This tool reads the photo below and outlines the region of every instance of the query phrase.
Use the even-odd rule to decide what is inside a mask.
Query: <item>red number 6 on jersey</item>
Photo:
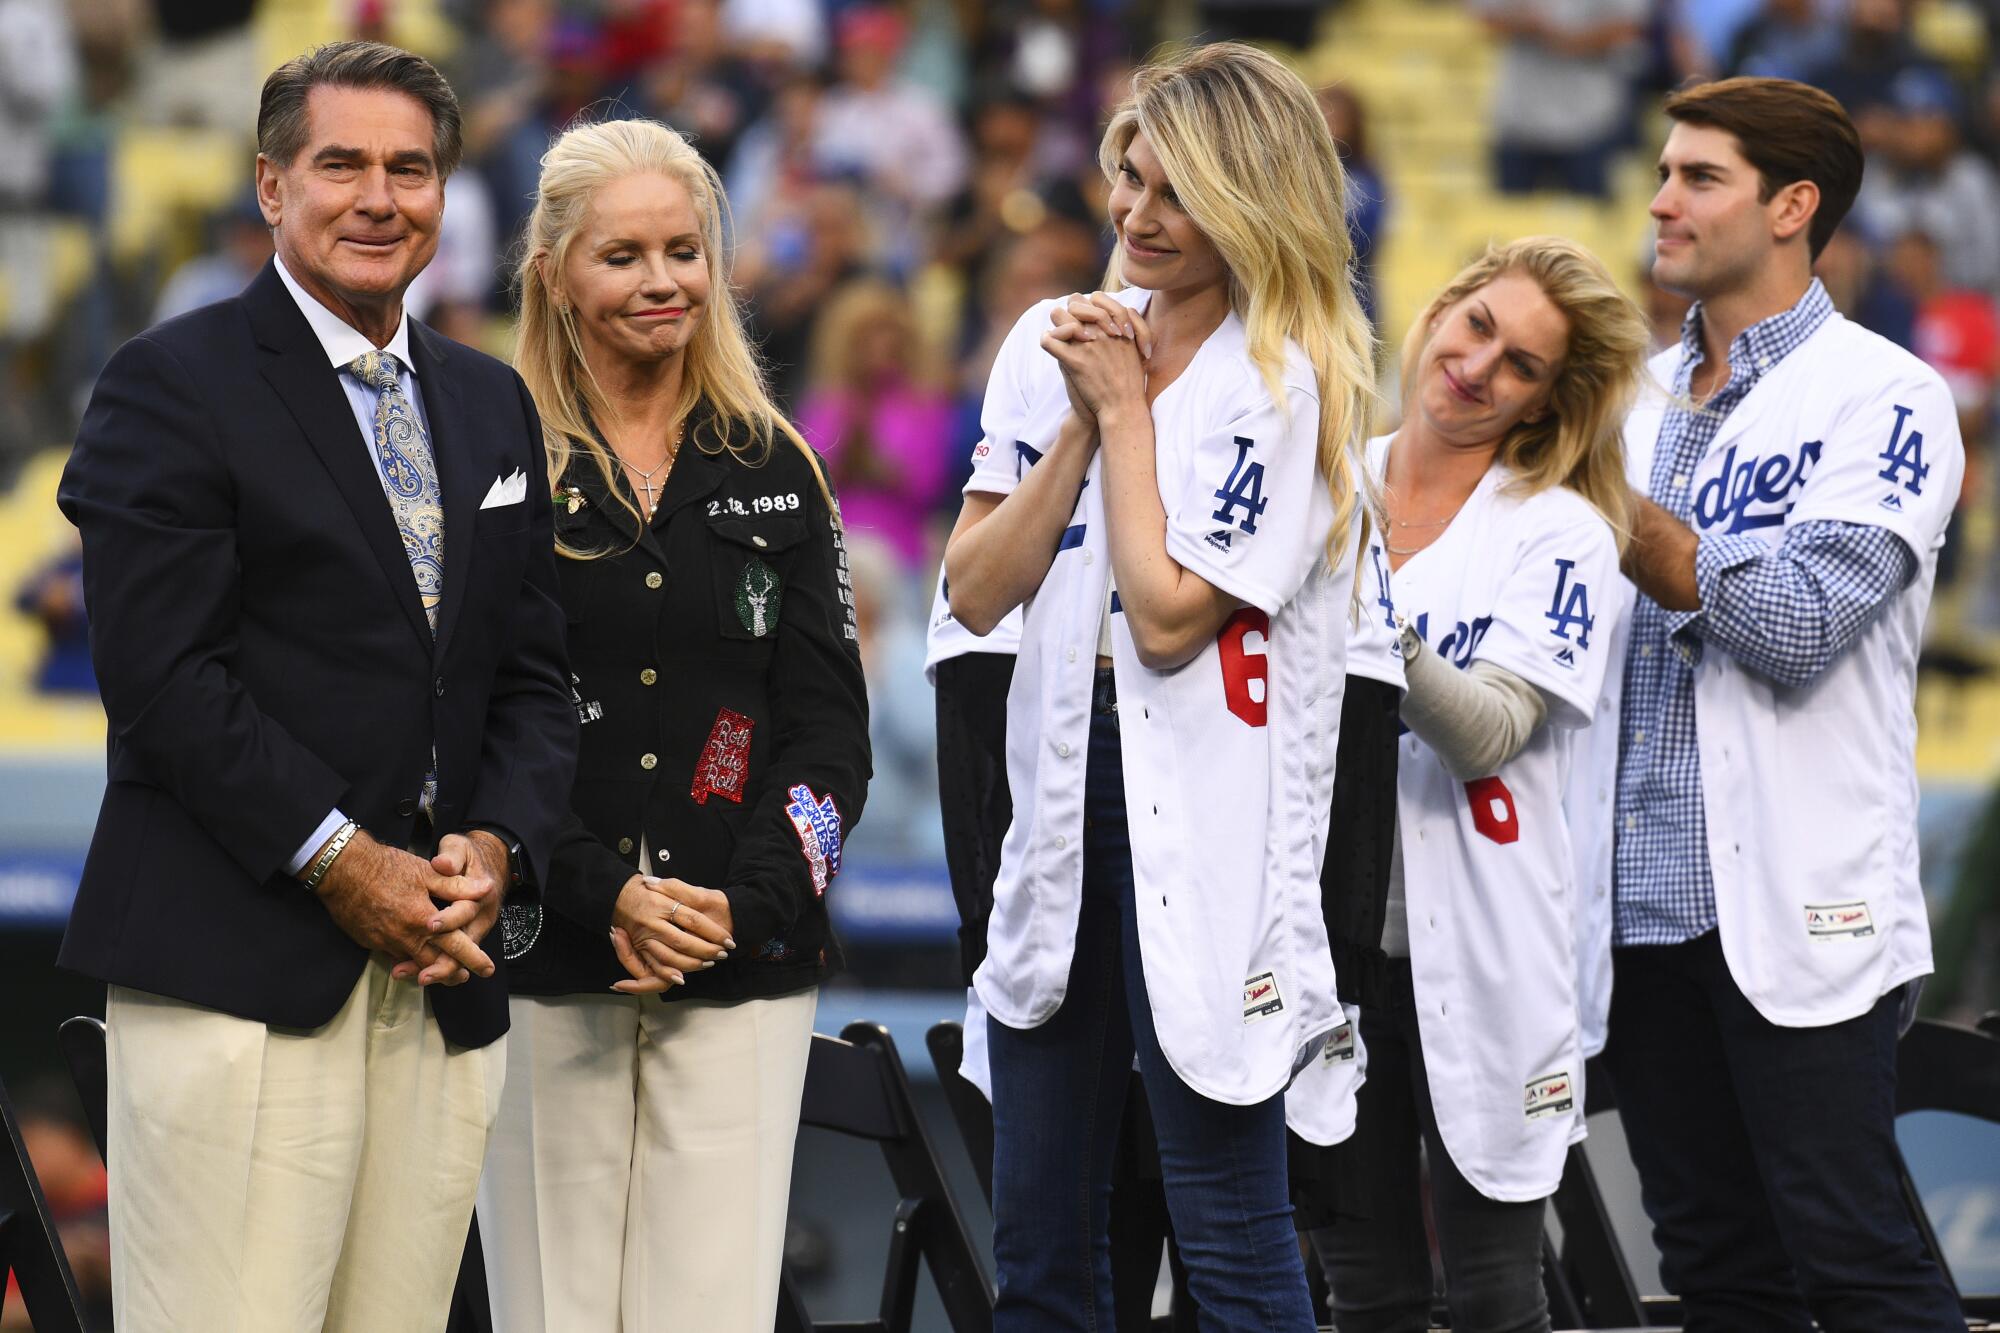
[[[1268,657],[1263,649],[1268,645],[1269,617],[1257,608],[1245,608],[1233,614],[1224,624],[1217,638],[1226,704],[1230,712],[1251,727],[1265,727],[1268,719]],[[1253,633],[1259,637],[1258,651],[1251,652],[1246,645],[1248,636]],[[1258,687],[1253,694],[1251,686],[1254,681]]]
[[[1510,844],[1518,840],[1520,831],[1515,805],[1510,791],[1498,776],[1489,776],[1464,783],[1474,826],[1479,832],[1498,844]]]

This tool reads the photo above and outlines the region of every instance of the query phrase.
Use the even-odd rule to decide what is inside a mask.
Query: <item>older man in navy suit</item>
[[[461,126],[452,90],[425,60],[374,43],[335,43],[285,64],[265,82],[259,118],[258,195],[277,256],[241,296],[155,327],[119,350],[98,382],[59,495],[81,535],[94,657],[110,726],[109,783],[60,961],[108,983],[113,1290],[122,1330],[413,1330],[442,1328],[500,1083],[507,1014],[496,931],[507,894],[532,881],[566,802],[575,750],[539,420],[513,371],[406,318],[402,293],[433,255]]]

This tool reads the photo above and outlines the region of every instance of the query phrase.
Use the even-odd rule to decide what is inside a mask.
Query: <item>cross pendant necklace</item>
[[[644,503],[646,519],[649,523],[654,516],[665,481],[664,477],[657,485],[652,478],[670,468],[677,457],[684,430],[684,422],[676,428],[675,435],[662,460],[651,469],[643,469],[620,455],[620,462],[639,479],[634,489],[644,491]]]

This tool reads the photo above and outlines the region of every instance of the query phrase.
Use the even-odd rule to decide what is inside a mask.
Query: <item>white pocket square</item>
[[[496,479],[481,504],[481,509],[500,507],[523,502],[526,497],[527,477],[522,469],[517,468],[511,476]]]

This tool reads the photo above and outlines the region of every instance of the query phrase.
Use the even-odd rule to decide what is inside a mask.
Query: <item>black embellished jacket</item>
[[[570,549],[609,552],[595,559],[557,559],[581,744],[569,818],[542,885],[541,906],[516,909],[505,924],[510,984],[522,994],[600,993],[627,975],[608,942],[615,897],[636,869],[725,892],[739,950],[714,968],[691,974],[665,998],[735,999],[786,994],[817,984],[841,965],[825,902],[839,869],[842,840],[861,815],[871,768],[866,695],[844,546],[809,462],[783,435],[756,466],[721,448],[714,417],[699,414],[667,479],[657,512],[645,528],[611,495],[595,462],[579,458],[555,490],[556,537]]]

